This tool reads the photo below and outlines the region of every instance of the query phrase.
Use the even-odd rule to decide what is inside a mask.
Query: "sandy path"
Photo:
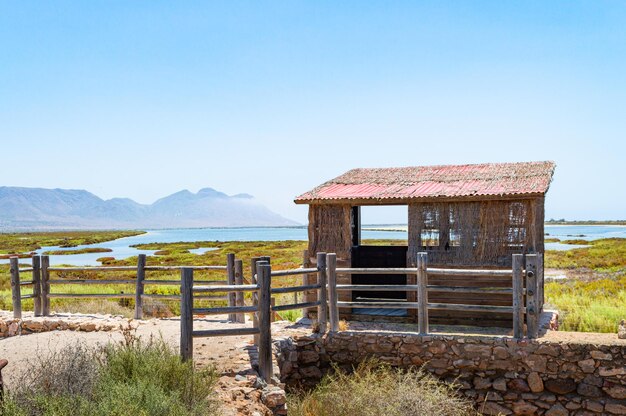
[[[123,340],[122,332],[118,330],[106,332],[102,331],[98,332],[66,331],[45,332],[4,338],[0,338],[0,358],[6,358],[10,363],[3,371],[3,378],[8,389],[20,372],[28,369],[27,362],[51,350],[59,350],[80,342],[88,346],[96,347]],[[214,364],[221,373],[228,374],[233,374],[243,369],[250,367],[249,354],[249,346],[253,336],[232,336],[228,337],[194,339],[194,359],[198,365]],[[142,321],[131,321],[133,327],[136,327],[136,335],[147,341],[151,336],[161,337],[175,349],[179,348],[180,324],[179,319],[151,319]],[[217,315],[210,318],[200,318],[194,320],[194,329],[212,329],[251,326],[251,323],[241,324],[229,323],[224,316]],[[127,320],[119,319],[119,324],[127,326]],[[98,316],[94,315],[93,319],[97,320]]]

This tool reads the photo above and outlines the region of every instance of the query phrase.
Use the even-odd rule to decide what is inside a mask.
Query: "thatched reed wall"
[[[543,198],[515,200],[493,200],[465,202],[438,202],[409,204],[408,234],[409,246],[408,256],[409,265],[419,251],[429,251],[429,261],[433,264],[468,266],[510,266],[512,253],[531,253],[543,250]]]
[[[314,262],[316,253],[320,252],[335,253],[337,254],[338,261],[347,261],[350,259],[351,241],[351,207],[348,205],[309,205],[309,220],[308,233],[309,243],[308,252]]]

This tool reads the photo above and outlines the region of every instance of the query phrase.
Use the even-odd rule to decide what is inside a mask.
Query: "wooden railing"
[[[50,316],[50,300],[57,298],[68,298],[87,299],[91,298],[110,299],[135,299],[134,319],[143,319],[143,300],[150,299],[169,300],[180,301],[180,295],[157,294],[145,294],[145,285],[168,285],[181,286],[181,280],[170,280],[146,279],[146,272],[157,271],[179,270],[185,267],[193,270],[204,271],[214,270],[227,272],[227,278],[218,280],[197,280],[197,284],[223,284],[231,282],[235,285],[236,265],[241,266],[241,260],[236,260],[234,254],[227,254],[227,266],[146,266],[146,255],[140,253],[138,257],[137,266],[51,267],[49,263],[49,256],[32,256],[32,267],[19,269],[19,257],[11,257],[10,261],[13,313],[14,317],[20,319],[22,315],[22,300],[32,298],[34,302],[34,316]],[[57,285],[109,285],[113,284],[134,286],[134,290],[122,293],[55,293],[50,289]],[[101,272],[105,273],[128,272],[135,272],[133,278],[109,279],[99,279],[77,278],[71,279],[55,277],[54,274],[64,272]],[[198,299],[216,301],[228,301],[229,306],[235,306],[236,299],[223,296],[208,295],[196,297]],[[33,294],[23,296],[20,289],[24,286],[32,286]],[[20,274],[32,271],[32,280],[22,282]]]

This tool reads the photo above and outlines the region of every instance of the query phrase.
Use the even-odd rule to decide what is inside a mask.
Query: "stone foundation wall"
[[[35,317],[30,313],[25,313],[22,319],[15,319],[10,312],[0,311],[0,338],[58,330],[67,330],[91,332],[96,331],[110,331],[118,328],[122,324],[127,324],[127,320],[121,317],[105,316],[98,316],[74,314],[66,316]]]
[[[414,334],[348,332],[276,340],[278,362],[282,380],[289,385],[314,386],[326,372],[330,371],[332,363],[349,368],[368,357],[375,357],[382,361],[398,367],[421,366],[440,379],[457,384],[461,393],[474,401],[478,409],[489,415],[503,414],[556,416],[563,415],[626,415],[626,343],[599,345],[571,342],[550,342],[543,340],[516,340],[508,338],[483,337],[421,336]]]

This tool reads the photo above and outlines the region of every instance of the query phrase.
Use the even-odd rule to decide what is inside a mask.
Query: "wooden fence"
[[[227,266],[146,266],[146,255],[140,254],[138,258],[137,266],[54,267],[49,266],[49,256],[32,256],[32,267],[19,269],[18,257],[10,257],[10,264],[13,312],[14,317],[20,319],[22,315],[22,300],[32,298],[34,302],[34,316],[50,316],[50,299],[59,298],[70,298],[87,299],[91,298],[110,299],[134,299],[135,303],[134,319],[142,319],[144,299],[154,299],[180,301],[181,295],[153,294],[145,294],[145,285],[168,285],[181,286],[181,280],[170,280],[146,279],[146,272],[157,271],[179,270],[185,268],[200,271],[212,270],[225,271],[227,276],[224,280],[196,280],[196,284],[221,284],[230,283],[235,284],[237,264],[241,264],[241,260],[236,260],[234,254],[227,254]],[[54,286],[61,285],[109,285],[114,284],[134,286],[134,291],[119,293],[59,293],[53,291]],[[126,272],[134,272],[134,277],[119,279],[91,279],[77,278],[73,279],[59,278],[54,273],[73,272],[92,272],[97,271],[105,273]],[[197,299],[216,301],[228,301],[229,306],[235,306],[237,299],[213,295],[198,296]],[[33,286],[33,294],[21,296],[21,287]],[[25,281],[21,280],[21,275],[28,272],[32,272],[32,279]]]
[[[271,323],[275,313],[288,310],[317,308],[319,330],[323,333],[328,329],[332,332],[339,331],[339,308],[384,308],[417,310],[417,328],[420,334],[429,334],[429,310],[468,311],[511,313],[513,317],[513,337],[523,339],[525,322],[527,338],[537,338],[539,330],[538,317],[543,308],[543,258],[541,254],[513,255],[512,268],[499,270],[434,268],[428,266],[428,252],[417,253],[416,268],[338,268],[335,253],[317,253],[317,267],[272,271],[270,257],[253,257],[250,266],[250,280],[246,281],[243,271],[243,262],[228,253],[225,266],[146,266],[146,255],[139,255],[137,266],[67,267],[50,267],[48,256],[33,256],[31,268],[19,269],[17,256],[10,259],[13,308],[15,318],[21,318],[21,300],[33,297],[36,316],[50,315],[50,298],[135,298],[135,319],[142,319],[143,299],[152,298],[181,301],[181,355],[184,360],[192,358],[193,338],[235,335],[253,335],[259,350],[259,372],[266,381],[272,376]],[[427,296],[432,292],[499,294],[512,294],[512,304],[508,306],[474,305],[454,303],[430,303]],[[337,285],[337,274],[415,274],[418,282],[414,285]],[[135,284],[135,293],[105,294],[85,294],[51,293],[50,287],[57,284],[113,284]],[[429,276],[511,277],[511,287],[490,287],[483,285],[474,287],[434,285],[429,284]],[[396,291],[415,292],[416,301],[366,301],[338,301],[339,291]],[[205,330],[193,330],[194,315],[228,314],[230,322],[245,323],[245,313],[252,314],[253,327]],[[50,279],[51,272],[98,271],[108,272],[135,271],[135,278],[112,280],[82,279]],[[298,302],[296,296],[292,304],[274,305],[272,294],[305,293],[317,290],[317,300]],[[181,285],[181,295],[145,294],[145,285]],[[146,271],[181,270],[180,280],[146,279]],[[226,270],[226,280],[194,280],[194,272],[204,270]],[[272,280],[282,276],[308,276],[301,285],[286,287],[277,285],[272,288]],[[194,300],[226,300],[228,306],[194,308]],[[32,295],[22,296],[20,289],[24,286],[34,286]],[[251,305],[244,305],[244,292],[251,292]],[[21,273],[33,272],[31,280],[21,281]],[[314,284],[311,279],[314,274],[318,277]]]

